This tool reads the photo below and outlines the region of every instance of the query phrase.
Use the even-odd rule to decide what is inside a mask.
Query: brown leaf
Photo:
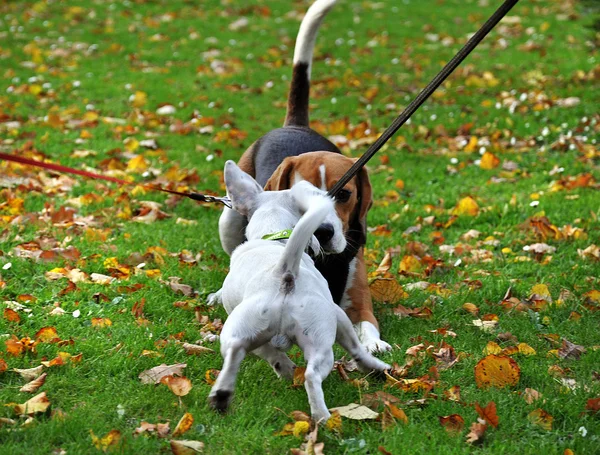
[[[18,415],[32,415],[45,412],[49,408],[51,404],[49,400],[46,395],[46,392],[42,392],[24,403],[15,405],[14,410]]]
[[[192,383],[188,378],[184,377],[177,377],[172,375],[168,375],[161,378],[160,382],[166,385],[175,395],[180,397],[187,395],[190,391],[192,387]]]
[[[199,441],[185,440],[171,440],[170,445],[173,455],[194,455],[198,453],[202,453],[205,444]]]
[[[529,404],[531,404],[535,401],[539,400],[542,396],[539,392],[534,389],[530,388],[526,388],[524,391],[523,399]]]
[[[444,395],[447,399],[451,401],[460,402],[461,400],[460,390],[460,386],[456,385],[449,389],[445,391],[444,390]]]
[[[188,364],[180,364],[167,365],[163,364],[143,372],[138,376],[143,384],[156,384],[160,383],[162,378],[166,376],[173,375],[181,375],[183,370]]]
[[[520,376],[520,369],[517,363],[511,358],[503,356],[493,355],[489,355],[479,361],[475,368],[475,379],[478,387],[481,388],[493,387],[502,388],[506,386],[514,386],[519,382]]]
[[[450,435],[456,435],[460,433],[464,428],[464,419],[458,414],[454,414],[446,416],[440,416],[439,420],[441,424]]]
[[[588,399],[585,407],[586,411],[590,411],[591,414],[595,414],[599,412],[600,410],[600,397],[598,398],[592,398]]]
[[[181,279],[180,277],[169,277],[169,281],[165,283],[176,293],[180,293],[188,297],[195,295],[196,293],[191,286],[179,283]]]
[[[473,423],[470,428],[470,430],[466,437],[466,440],[469,444],[482,443],[484,434],[487,428],[487,424],[483,421],[479,421]]]
[[[453,347],[449,345],[444,346],[446,347],[442,347],[436,352],[432,352],[432,354],[436,360],[439,366],[440,371],[446,370],[450,368],[457,363],[459,359],[457,357]]]
[[[574,344],[567,340],[568,339],[563,338],[561,347],[558,351],[558,355],[563,359],[568,358],[579,359],[581,355],[587,351],[583,346]]]
[[[535,425],[539,426],[544,429],[548,431],[552,430],[553,417],[548,413],[542,409],[538,408],[528,414],[528,420]]]
[[[159,438],[163,438],[167,437],[170,431],[170,426],[168,422],[166,423],[153,424],[143,421],[142,421],[139,427],[134,430],[134,436],[144,433],[148,433],[150,434],[155,433]]]
[[[479,308],[475,305],[471,303],[464,303],[462,306],[463,309],[468,312],[475,316],[477,316],[479,313]]]
[[[131,311],[132,315],[136,318],[142,318],[143,316],[143,310],[146,302],[144,297],[138,302],[134,303],[134,304]]]
[[[475,402],[475,407],[476,411],[480,417],[496,429],[499,423],[499,419],[497,415],[496,406],[495,402],[492,401],[487,404],[485,408],[481,408],[480,404]]]
[[[5,360],[1,358],[0,359],[0,373],[2,373],[6,371],[8,367],[8,366]]]
[[[38,378],[33,380],[22,387],[21,386],[20,392],[34,393],[35,392],[44,384],[46,379],[47,373],[43,373],[43,374],[38,377]]]
[[[409,296],[395,279],[383,278],[376,278],[369,286],[372,298],[376,301],[388,303],[394,303]]]
[[[183,343],[182,346],[188,355],[197,355],[195,356],[201,355],[207,353],[212,353],[216,352],[214,350],[200,345],[188,343]]]
[[[183,434],[189,430],[193,426],[194,419],[191,413],[185,413],[180,420],[177,425],[173,433],[173,437],[179,436]]]
[[[294,371],[293,378],[293,382],[292,386],[295,387],[301,387],[304,385],[306,368],[304,367],[296,367]]]
[[[10,308],[5,308],[3,314],[4,319],[8,320],[10,322],[20,323],[21,319],[18,313],[12,309]]]

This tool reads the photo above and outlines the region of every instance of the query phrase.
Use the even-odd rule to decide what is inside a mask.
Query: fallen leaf
[[[52,327],[44,327],[38,331],[35,335],[36,341],[41,342],[51,342],[60,341],[56,328]]]
[[[181,377],[170,375],[161,378],[160,382],[166,385],[175,395],[180,397],[187,395],[190,391],[192,387],[192,383],[189,379],[185,377]]]
[[[523,397],[525,401],[529,404],[531,404],[535,401],[539,400],[542,396],[539,392],[534,389],[530,388],[526,388],[524,391]]]
[[[12,371],[18,373],[21,377],[27,381],[32,381],[37,378],[42,374],[44,367],[43,365],[39,365],[38,367],[27,369],[13,369]]]
[[[588,399],[585,408],[586,411],[590,411],[591,414],[595,414],[599,412],[600,410],[600,397],[598,398],[592,398]]]
[[[341,407],[336,407],[329,410],[333,412],[337,411],[341,416],[354,420],[376,419],[379,415],[378,413],[373,411],[365,406],[354,403]]]
[[[193,415],[190,413],[185,413],[180,420],[177,425],[173,433],[173,437],[179,436],[183,434],[189,430],[192,426],[194,421]]]
[[[134,430],[134,435],[138,435],[144,433],[148,433],[150,434],[155,433],[159,438],[163,438],[167,437],[170,431],[170,426],[168,422],[166,423],[153,424],[143,421],[142,421],[139,427]]]
[[[210,369],[205,372],[205,381],[208,385],[213,386],[220,372],[220,370],[214,369]]]
[[[372,298],[376,301],[388,303],[394,303],[409,296],[395,279],[381,278],[376,278],[369,286]]]
[[[37,391],[45,382],[46,377],[48,373],[43,373],[42,375],[23,386],[19,391],[22,392],[33,393]]]
[[[475,402],[475,407],[476,411],[480,417],[495,428],[497,428],[499,423],[499,419],[497,415],[496,405],[494,401],[488,403],[485,408],[481,408],[480,404]]]
[[[454,414],[446,416],[440,416],[439,419],[440,423],[448,433],[452,435],[456,435],[462,432],[464,428],[464,421],[463,417],[458,414]]]
[[[342,432],[342,421],[340,413],[337,411],[333,411],[331,414],[330,418],[327,420],[326,424],[326,428],[331,431],[336,432],[341,434]]]
[[[478,362],[474,370],[476,383],[479,388],[495,387],[500,388],[507,386],[514,386],[519,382],[520,376],[520,369],[515,360],[509,357],[494,355],[489,355]]]
[[[553,417],[548,413],[542,409],[538,408],[528,414],[528,419],[531,423],[540,427],[548,431],[552,430]]]
[[[502,349],[497,343],[493,341],[489,341],[484,349],[484,354],[488,355],[493,354],[500,354],[502,351]]]
[[[479,207],[476,201],[472,197],[468,196],[459,201],[456,206],[452,209],[451,214],[454,215],[461,215],[474,216],[478,215],[479,211]]]
[[[472,303],[464,303],[462,306],[463,309],[468,312],[475,316],[477,316],[479,313],[479,308],[475,305]]]
[[[12,322],[18,323],[22,320],[21,319],[18,313],[12,309],[8,308],[5,308],[3,312],[3,316],[7,321]]]
[[[451,401],[460,402],[461,400],[460,390],[460,386],[456,385],[454,386],[453,386],[449,389],[445,391],[444,390],[444,395],[447,399]]]
[[[487,428],[487,424],[483,420],[479,420],[471,425],[470,430],[466,437],[466,440],[469,444],[482,443],[484,434]]]
[[[536,355],[536,351],[532,347],[525,343],[520,343],[518,345],[517,344],[518,352],[522,354],[527,356]]]
[[[306,367],[296,367],[294,370],[292,387],[301,387],[304,385],[305,381],[305,377]]]
[[[500,160],[497,156],[490,152],[485,152],[481,158],[480,163],[480,168],[486,170],[490,170],[495,168],[499,166],[500,162]]]
[[[14,410],[16,414],[21,415],[32,415],[45,412],[49,408],[51,404],[49,400],[46,395],[46,392],[42,392],[24,403],[15,405]]]
[[[108,434],[101,438],[97,437],[91,429],[90,433],[92,440],[92,442],[97,449],[102,451],[106,453],[117,449],[120,444],[121,440],[121,434],[119,430],[111,430]]]
[[[0,359],[0,373],[2,373],[6,371],[8,367],[8,366],[5,360],[1,358]]]
[[[156,384],[160,383],[162,378],[166,376],[173,375],[181,375],[183,370],[188,364],[181,364],[165,365],[167,364],[162,364],[158,366],[140,373],[139,378],[143,384]]]
[[[583,346],[574,344],[567,340],[568,339],[563,338],[562,345],[560,349],[558,349],[558,356],[564,359],[568,358],[579,359],[581,355],[587,351]]]
[[[207,353],[212,353],[216,352],[214,350],[200,345],[187,343],[183,343],[182,346],[188,355],[197,355],[195,356],[201,355]]]
[[[173,455],[192,455],[203,452],[204,447],[204,443],[199,441],[185,440],[171,440],[170,445]]]

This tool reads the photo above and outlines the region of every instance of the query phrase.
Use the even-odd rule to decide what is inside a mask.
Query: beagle
[[[330,415],[323,396],[322,383],[332,370],[334,362],[333,345],[336,340],[352,356],[363,371],[390,369],[389,365],[375,358],[361,345],[346,313],[333,301],[327,282],[315,267],[313,260],[304,251],[310,245],[312,249],[320,249],[318,238],[312,235],[322,224],[331,224],[334,233],[329,242],[333,252],[342,253],[347,246],[332,198],[306,181],[301,181],[290,189],[276,192],[267,191],[231,161],[225,164],[225,182],[234,210],[247,218],[248,222],[245,232],[248,241],[236,248],[231,257],[230,270],[222,287],[222,302],[229,315],[224,324],[221,334],[221,353],[224,359],[224,365],[208,397],[211,408],[225,412],[231,400],[239,367],[246,354],[251,351],[269,362],[277,375],[291,380],[296,366],[285,353],[294,342],[303,350],[307,365],[305,373],[305,386],[314,422],[326,421]],[[294,228],[288,240],[267,240],[274,230],[282,231]]]
[[[300,26],[293,59],[294,66],[284,126],[267,133],[250,146],[239,160],[239,167],[268,190],[282,190],[291,188],[295,183],[304,180],[323,190],[329,190],[353,164],[353,159],[343,156],[336,146],[309,127],[309,97],[311,65],[315,41],[320,24],[325,16],[335,4],[337,0],[317,0],[309,9]],[[316,258],[316,266],[328,282],[334,301],[344,309],[350,318],[362,344],[371,352],[391,350],[391,346],[380,338],[379,325],[374,315],[363,254],[363,248],[366,242],[366,215],[372,204],[371,184],[364,168],[336,197],[336,210],[342,223],[343,232],[348,241],[346,249],[340,253],[332,250],[328,242],[335,234],[331,225],[320,226],[315,233],[323,253]],[[219,220],[219,233],[223,248],[230,255],[236,247],[245,241],[244,230],[247,223],[247,218],[233,210],[225,208]],[[217,303],[221,295],[218,291],[210,297],[210,303]]]

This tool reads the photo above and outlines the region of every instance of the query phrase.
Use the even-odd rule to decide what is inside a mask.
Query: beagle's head
[[[267,182],[265,189],[275,191],[291,188],[295,183],[304,180],[325,191],[330,190],[348,170],[354,164],[355,160],[336,153],[328,152],[310,152],[298,156],[286,158],[276,170]],[[363,167],[358,174],[336,195],[336,211],[342,223],[344,234],[349,241],[349,245],[357,249],[366,243],[366,219],[367,213],[372,204],[372,194],[371,185],[366,171]],[[321,232],[317,231],[315,234],[320,241],[322,248],[327,252],[334,252],[325,239],[329,236],[336,237],[330,233],[330,226],[322,226]]]

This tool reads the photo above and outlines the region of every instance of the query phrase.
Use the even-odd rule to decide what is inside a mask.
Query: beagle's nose
[[[325,223],[321,224],[314,234],[318,241],[323,245],[330,241],[333,238],[334,232],[333,224]]]

